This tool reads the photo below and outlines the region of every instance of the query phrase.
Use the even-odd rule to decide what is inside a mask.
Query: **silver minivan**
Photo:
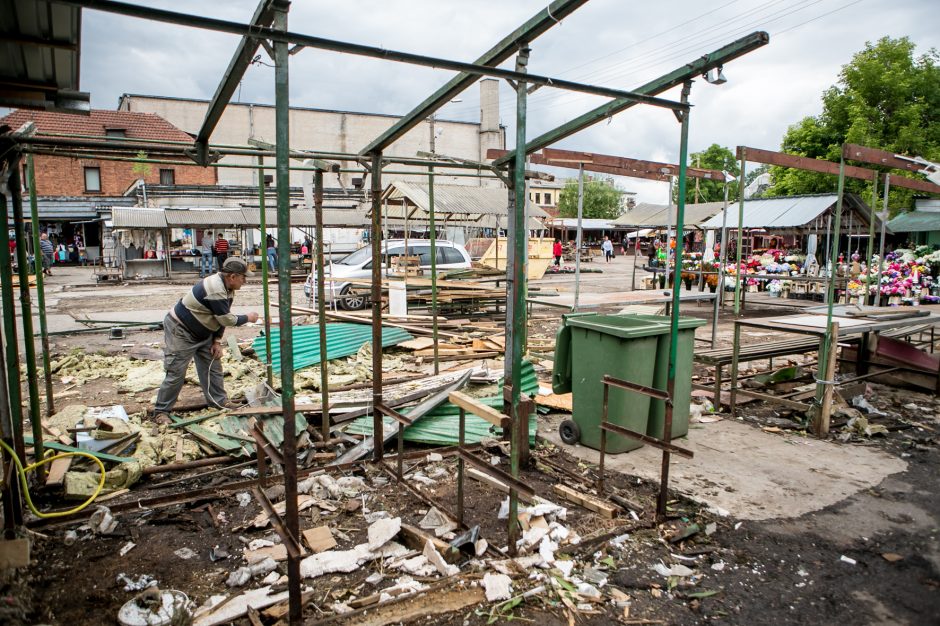
[[[325,286],[326,302],[335,301],[340,308],[348,310],[364,309],[368,302],[368,297],[361,293],[354,292],[352,284],[340,279],[372,281],[372,246],[366,246],[327,266],[324,270],[325,276],[332,278]],[[437,240],[436,245],[438,272],[471,267],[471,258],[464,247],[451,241]],[[407,256],[418,256],[422,270],[429,271],[431,267],[431,254],[430,241],[409,239]],[[388,240],[383,242],[381,249],[389,266],[393,257],[405,256],[405,240]],[[304,286],[304,294],[312,300],[316,298],[316,271],[308,276]]]

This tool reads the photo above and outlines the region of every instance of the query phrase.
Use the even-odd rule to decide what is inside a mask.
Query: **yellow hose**
[[[7,444],[0,439],[0,445],[11,457],[16,467],[22,486],[25,499],[29,508],[33,514],[40,518],[51,518],[67,516],[81,511],[94,501],[103,489],[106,477],[106,470],[101,460],[89,453],[77,451],[61,453],[49,456],[24,468],[14,450]],[[101,475],[95,492],[85,501],[77,507],[68,510],[49,513],[42,513],[36,508],[31,499],[27,481],[26,474],[45,464],[60,458],[70,457],[71,456],[80,456],[87,457],[95,461],[99,467]]]

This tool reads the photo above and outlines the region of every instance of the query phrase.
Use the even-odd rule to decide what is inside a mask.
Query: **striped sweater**
[[[214,335],[217,339],[223,335],[225,326],[243,326],[248,320],[247,315],[237,315],[231,312],[235,292],[226,289],[222,275],[217,273],[198,282],[174,307],[175,317],[198,339],[202,340]]]

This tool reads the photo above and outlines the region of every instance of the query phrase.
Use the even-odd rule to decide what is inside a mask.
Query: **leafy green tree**
[[[934,48],[915,58],[915,44],[908,38],[883,37],[873,44],[869,42],[841,70],[838,82],[822,94],[822,114],[805,118],[789,128],[782,141],[781,149],[789,154],[839,161],[843,142],[859,144],[907,155],[918,155],[936,162],[940,156],[940,56]],[[773,184],[766,195],[788,195],[836,191],[837,179],[833,176],[777,167],[772,167]],[[889,204],[894,208],[911,206],[912,192],[898,188],[892,190]],[[863,181],[846,179],[846,189],[870,198],[871,184]]]
[[[616,188],[612,180],[584,180],[583,218],[613,219],[621,215],[621,203],[622,191]],[[561,217],[577,217],[578,195],[578,180],[568,180],[560,193],[558,205]]]
[[[726,171],[737,178],[739,171],[738,163],[734,154],[729,148],[713,144],[703,151],[694,153],[690,157],[688,165],[691,167],[721,171]],[[686,203],[722,201],[724,197],[724,183],[720,180],[690,178],[687,178]],[[737,200],[738,195],[738,186],[732,183],[729,189],[729,201]],[[678,200],[678,188],[676,184],[673,191],[673,202]]]
[[[136,156],[136,160],[132,167],[132,172],[139,177],[146,179],[151,173],[152,169],[150,164],[145,161],[148,157],[147,153],[144,151],[139,151]]]

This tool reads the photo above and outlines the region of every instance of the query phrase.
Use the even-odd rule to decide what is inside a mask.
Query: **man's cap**
[[[240,274],[246,276],[252,276],[253,272],[249,271],[247,264],[241,258],[235,257],[230,257],[222,264],[221,273]]]

